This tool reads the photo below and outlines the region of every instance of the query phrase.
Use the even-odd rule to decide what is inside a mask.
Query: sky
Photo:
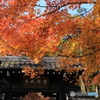
[[[87,10],[87,11],[91,9],[93,6],[93,4],[85,4],[81,5],[82,8],[86,8]],[[41,0],[37,3],[43,6],[46,6],[46,4],[44,0]],[[73,14],[71,15],[76,15],[77,13],[77,11],[75,10],[69,10],[69,13]],[[41,8],[37,7],[42,10],[41,11],[42,13],[45,9],[46,8],[40,7]]]

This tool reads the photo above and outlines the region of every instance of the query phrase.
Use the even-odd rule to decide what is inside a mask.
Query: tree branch
[[[31,22],[30,21],[44,16],[54,13],[60,9],[68,5],[73,4],[89,4],[91,2],[68,2],[66,3],[61,6],[56,6],[58,5],[54,6],[44,6],[38,5],[34,5],[32,6],[43,7],[56,7],[56,9],[52,11],[42,14],[36,17],[30,19],[24,22],[19,23],[18,21],[19,24],[18,25],[13,31],[14,32],[17,28],[25,23]],[[75,17],[81,16],[81,15],[86,13],[86,12],[84,13],[83,13]],[[1,6],[7,6],[9,5],[0,5]],[[15,5],[11,5],[9,6],[14,6]],[[88,11],[87,12],[89,12],[92,8]],[[97,2],[93,2],[91,3],[95,3]],[[4,30],[5,31],[7,28]]]
[[[95,53],[99,51],[100,51],[100,49],[96,50],[94,50],[94,51],[81,56],[77,56],[77,58],[83,57],[94,54]]]
[[[91,3],[95,4],[97,2],[93,1],[95,2],[68,2],[65,4],[64,5],[64,6],[72,4],[91,4]],[[34,5],[32,6],[42,7],[46,7],[44,8],[49,7],[60,7],[56,5],[54,6],[46,6],[38,4],[39,5]],[[3,7],[9,6],[7,5],[5,5],[1,4],[0,6]],[[10,6],[14,6],[15,5],[8,5]]]
[[[94,50],[93,52],[90,52],[86,54],[79,56],[72,56],[72,58],[79,58],[91,55],[99,51],[100,51],[100,49],[96,49],[98,50]],[[59,55],[60,56],[69,58],[69,56]]]

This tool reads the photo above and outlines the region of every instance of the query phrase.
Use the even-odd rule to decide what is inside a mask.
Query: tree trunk
[[[96,93],[99,93],[98,89],[98,85],[96,85]],[[97,96],[94,97],[98,98],[98,94]]]
[[[81,84],[81,92],[85,92],[86,94],[86,90],[82,77],[80,75],[79,80]]]

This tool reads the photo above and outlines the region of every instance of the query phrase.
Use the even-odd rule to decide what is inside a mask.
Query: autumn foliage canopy
[[[78,64],[80,63],[85,70],[84,74],[88,75],[87,76],[97,72],[100,70],[100,0],[44,0],[46,4],[47,5],[39,5],[38,2],[40,0],[0,0],[0,55],[24,55],[28,56],[32,59],[37,63],[45,56],[47,55],[52,56],[56,56],[65,57],[62,60],[64,63],[69,65],[72,64]],[[89,11],[83,13],[84,16],[79,15],[77,16],[73,16],[69,13],[69,9],[75,10],[80,8],[82,4],[94,4],[93,8]],[[44,6],[45,10],[41,12],[41,8],[43,8]]]

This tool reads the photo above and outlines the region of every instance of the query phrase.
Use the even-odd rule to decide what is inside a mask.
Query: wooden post
[[[12,92],[11,88],[9,88],[7,87],[5,91],[5,96],[4,100],[12,100]]]
[[[66,100],[66,85],[63,81],[60,85],[59,96],[59,100]]]
[[[3,95],[2,99],[7,100],[12,100],[12,87],[11,82],[10,84],[7,80],[6,82],[6,79],[2,80],[0,80],[0,89],[1,87],[2,91],[0,91],[4,93],[4,97]]]
[[[62,92],[59,92],[59,100],[66,100],[66,95],[64,91],[60,91]]]

